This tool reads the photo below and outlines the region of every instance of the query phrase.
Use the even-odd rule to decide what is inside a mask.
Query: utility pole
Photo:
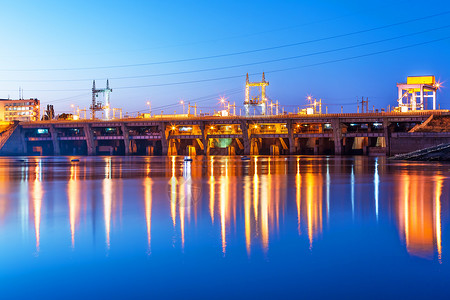
[[[368,104],[368,99],[367,97],[365,101],[363,96],[361,102],[362,113],[369,113]],[[358,113],[359,111],[359,103],[358,105]]]

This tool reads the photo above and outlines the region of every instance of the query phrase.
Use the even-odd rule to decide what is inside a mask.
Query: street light
[[[225,108],[225,104],[230,102],[227,101],[228,98],[226,98],[222,96],[222,97],[219,98],[220,103],[224,105]]]
[[[147,101],[147,105],[149,106],[149,112],[151,118],[151,102],[149,101]]]
[[[180,103],[182,105],[183,109],[183,115],[185,111],[185,104],[183,100],[181,100]]]
[[[219,102],[224,105],[224,109],[226,108],[227,113],[229,114],[229,110],[230,106],[229,101],[227,101],[228,98],[222,96],[222,97],[219,98]]]

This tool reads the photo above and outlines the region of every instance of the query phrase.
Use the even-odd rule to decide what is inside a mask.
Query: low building
[[[40,120],[40,99],[28,99],[15,100],[5,99],[0,99],[0,121],[36,121]]]

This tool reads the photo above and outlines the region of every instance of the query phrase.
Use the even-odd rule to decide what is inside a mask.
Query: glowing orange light
[[[177,128],[174,126],[172,126],[172,130],[175,130]]]
[[[152,206],[152,181],[150,177],[146,177],[144,185],[145,191],[145,214],[147,229],[147,240],[149,252],[150,252],[151,238],[151,226]]]
[[[220,104],[226,105],[224,104],[228,101],[226,101],[228,98],[222,96],[222,97],[219,98],[219,100]]]
[[[210,210],[211,220],[214,225],[214,216],[215,198],[215,192],[214,165],[214,159],[212,156],[211,161],[210,174],[210,180],[209,185],[210,183]]]
[[[77,178],[77,165],[72,165],[70,169],[70,179],[68,185],[69,215],[69,219],[71,234],[72,248],[74,248],[76,224],[78,220],[80,206],[79,208],[79,200],[80,202],[79,193],[79,188]]]
[[[435,88],[439,90],[439,89],[443,87],[443,86],[442,82],[438,82],[440,81],[437,82],[434,84]]]

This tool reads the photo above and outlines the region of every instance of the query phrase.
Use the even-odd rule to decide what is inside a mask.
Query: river
[[[0,157],[0,289],[3,299],[13,298],[34,299],[41,297],[62,299],[99,298],[189,298],[204,299],[227,298],[416,298],[449,298],[450,250],[449,198],[450,194],[450,164],[390,161],[383,157],[329,157],[299,156],[279,157],[261,156],[243,160],[238,157],[199,157],[188,163],[181,157],[76,157],[80,161],[71,161],[74,157]]]

